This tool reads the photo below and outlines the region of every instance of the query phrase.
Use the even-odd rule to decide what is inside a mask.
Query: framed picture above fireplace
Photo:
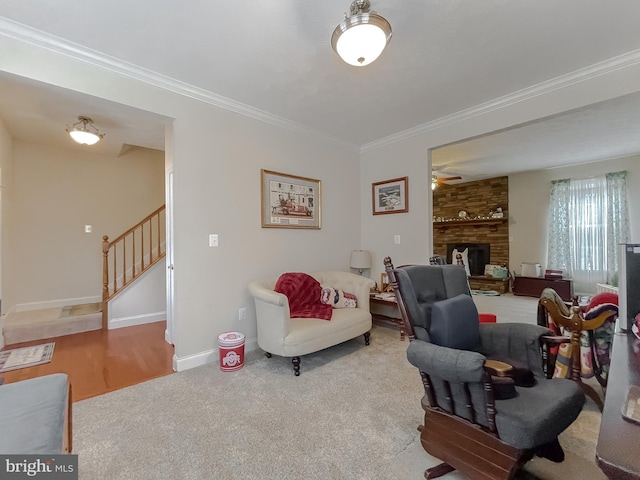
[[[389,180],[377,182],[372,184],[372,199],[373,215],[400,213],[408,212],[408,177],[402,177]]]

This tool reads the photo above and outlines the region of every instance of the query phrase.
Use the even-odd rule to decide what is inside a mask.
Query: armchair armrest
[[[290,325],[290,311],[288,299],[286,295],[276,292],[264,285],[266,281],[257,280],[251,282],[248,287],[250,292],[254,298],[258,335],[258,345],[265,351],[276,354],[281,354],[284,348],[284,340],[289,333]]]
[[[443,347],[416,339],[410,342],[407,352],[409,362],[423,372],[453,383],[483,382],[485,372],[485,356],[480,353]]]
[[[278,306],[288,306],[288,298],[283,294],[276,292],[272,289],[267,288],[262,285],[259,281],[252,281],[248,287],[250,292],[255,299]]]

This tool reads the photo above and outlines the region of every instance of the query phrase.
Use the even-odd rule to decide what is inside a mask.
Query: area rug
[[[19,348],[0,352],[0,373],[7,372],[13,370],[30,367],[50,362],[52,358],[54,350],[55,342],[45,344],[36,346]]]
[[[500,293],[496,291],[492,290],[471,290],[471,294],[474,295],[494,296],[500,296]]]
[[[97,313],[101,312],[102,306],[100,302],[96,303],[93,303],[65,306],[61,311],[59,318],[65,318],[70,317],[90,314]]]

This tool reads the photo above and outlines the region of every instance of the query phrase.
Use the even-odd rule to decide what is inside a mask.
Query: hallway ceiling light
[[[351,3],[349,16],[345,15],[345,19],[335,29],[331,39],[332,49],[347,63],[354,66],[366,66],[377,59],[391,39],[392,31],[390,24],[385,18],[374,12],[370,12],[370,0],[356,0]]]
[[[69,133],[73,140],[80,144],[93,145],[102,139],[106,135],[99,132],[99,130],[94,126],[91,118],[83,116],[78,117],[78,122],[74,123],[71,127],[67,127],[66,131]]]

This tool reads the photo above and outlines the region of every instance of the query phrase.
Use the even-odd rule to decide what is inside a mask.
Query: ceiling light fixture
[[[350,6],[350,15],[345,15],[345,19],[335,28],[331,40],[332,49],[347,63],[354,66],[366,66],[377,59],[390,41],[392,34],[391,26],[386,19],[374,12],[370,12],[370,0],[354,0]]]
[[[79,121],[75,123],[70,127],[68,126],[66,130],[75,142],[80,143],[80,144],[93,145],[102,139],[106,135],[99,132],[97,128],[94,126],[91,118],[83,116],[78,116]]]

